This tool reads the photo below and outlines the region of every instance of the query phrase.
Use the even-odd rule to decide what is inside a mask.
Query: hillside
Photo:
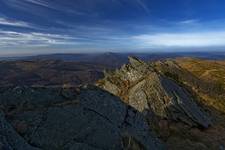
[[[216,61],[202,60],[196,59],[184,58],[182,59],[170,60],[157,62],[156,65],[158,69],[166,75],[180,83],[184,85],[195,94],[204,105],[207,105],[214,108],[218,110],[218,111],[225,112],[225,84],[224,80],[225,74],[225,68],[224,61]]]
[[[0,86],[24,86],[22,85],[31,86],[78,86],[82,84],[88,84],[93,83],[100,78],[103,77],[103,70],[110,67],[103,65],[93,63],[75,62],[66,62],[58,60],[42,60],[24,61],[0,61]]]
[[[225,90],[225,61],[218,61],[206,60],[186,58],[187,59],[177,59],[176,62],[183,68],[187,70],[193,74],[194,75],[198,77],[202,80],[206,82],[213,82],[219,86],[223,87]]]

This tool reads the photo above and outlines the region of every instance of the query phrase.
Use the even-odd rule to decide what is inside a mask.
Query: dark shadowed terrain
[[[97,64],[85,62],[84,63],[76,62],[64,62],[60,60],[48,60],[50,61],[44,60],[25,61],[19,60],[21,61],[8,61],[10,62],[4,61],[0,62],[0,79],[1,77],[0,86],[18,85],[23,86],[23,85],[32,86],[54,86],[58,85],[59,86],[68,85],[73,86],[77,86],[81,84],[85,84],[92,83],[103,76],[102,71],[107,68],[111,68],[106,65]]]

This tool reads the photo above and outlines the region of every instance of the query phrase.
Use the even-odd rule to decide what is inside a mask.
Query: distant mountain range
[[[128,56],[134,56],[139,58],[143,60],[158,60],[167,58],[188,57],[192,57],[206,59],[211,59],[218,60],[225,59],[225,52],[176,52],[166,53],[161,52],[157,53],[118,53],[108,52],[106,53],[93,53],[85,54],[79,53],[81,54],[76,54],[70,53],[72,54],[67,53],[63,54],[53,54],[39,55],[19,57],[0,57],[0,60],[55,60],[72,61],[87,62],[106,63],[112,63],[112,62],[116,63],[115,66],[119,64],[123,64],[128,62],[127,59]]]

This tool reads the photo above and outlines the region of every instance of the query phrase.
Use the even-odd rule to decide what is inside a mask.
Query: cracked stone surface
[[[209,117],[196,103],[194,99],[190,93],[183,87],[174,81],[175,80],[170,79],[159,72],[154,66],[154,64],[146,63],[138,59],[133,57],[129,57],[130,64],[125,65],[121,67],[121,69],[114,72],[106,73],[105,78],[101,80],[97,83],[98,86],[110,92],[115,95],[119,96],[123,101],[140,111],[140,112],[151,111],[157,116],[161,118],[165,118],[170,120],[181,121],[192,126],[200,126],[206,128],[211,124]]]
[[[10,124],[6,121],[4,113],[0,111],[0,149],[5,150],[16,150],[14,149],[21,150],[38,150],[38,148],[35,148],[29,145],[14,129]]]
[[[130,106],[129,106],[124,103],[117,97],[95,86],[85,86],[78,89],[72,88],[65,89],[57,87],[46,88],[42,87],[8,87],[0,88],[0,107],[2,111],[0,118],[0,146],[4,148],[19,150],[23,147],[25,149],[43,149],[45,150],[60,149],[64,150],[85,149],[95,150],[100,149],[123,149],[133,147],[133,149],[164,149],[163,145],[152,132],[149,127],[142,114]],[[126,139],[133,142],[127,144]]]

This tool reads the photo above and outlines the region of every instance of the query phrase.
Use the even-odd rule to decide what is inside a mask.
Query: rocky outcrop
[[[104,79],[99,81],[97,85],[106,90],[120,97],[125,102],[135,108],[141,112],[152,112],[158,117],[177,121],[181,121],[190,125],[191,126],[199,126],[207,128],[211,122],[209,118],[205,112],[197,105],[195,100],[189,92],[175,81],[165,76],[158,71],[154,66],[154,64],[146,63],[138,59],[133,57],[129,57],[130,64],[122,66],[121,70],[116,70],[115,72],[107,73],[106,74]]]
[[[21,150],[38,150],[38,148],[35,148],[31,146],[20,136],[18,134],[14,129],[5,119],[4,113],[0,111],[0,149],[3,150],[16,150],[14,149]]]
[[[105,91],[94,86],[86,86],[81,88],[66,88],[66,89],[55,87],[48,88],[38,87],[20,87],[12,88],[10,87],[0,88],[0,106],[6,115],[6,121],[2,115],[0,115],[0,137],[2,146],[9,145],[7,149],[20,149],[20,146],[30,147],[32,146],[41,149],[94,149],[156,149],[154,150],[163,149],[163,145],[155,136],[150,129],[142,114],[130,106],[125,104],[117,97]],[[17,133],[13,130],[13,126],[17,132]],[[2,125],[6,125],[7,129]],[[4,136],[7,131],[7,136]]]

